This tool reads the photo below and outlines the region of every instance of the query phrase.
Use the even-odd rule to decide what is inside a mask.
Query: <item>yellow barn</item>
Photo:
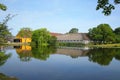
[[[30,43],[31,42],[32,32],[30,29],[31,28],[22,28],[18,33],[15,38],[14,41],[15,42],[26,43]]]
[[[16,39],[14,39],[14,42],[26,43],[30,43],[31,42],[31,38],[25,38],[17,36],[16,35]]]

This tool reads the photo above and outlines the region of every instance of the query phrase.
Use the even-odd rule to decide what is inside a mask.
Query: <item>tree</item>
[[[0,42],[2,43],[7,42],[8,38],[12,36],[12,35],[9,28],[8,29],[7,23],[8,21],[14,17],[15,16],[10,16],[12,15],[8,14],[3,21],[4,22],[0,22]]]
[[[115,29],[114,32],[115,34],[120,35],[120,27],[119,27]]]
[[[49,45],[52,46],[56,46],[57,40],[58,39],[54,36],[51,36],[48,42]]]
[[[78,33],[78,29],[77,28],[73,28],[68,32],[71,33]]]
[[[114,30],[114,31],[116,38],[116,42],[119,42],[120,44],[120,27],[119,27]]]
[[[107,24],[101,24],[99,25],[98,26],[91,29],[89,29],[89,35],[92,40],[96,42],[103,43],[114,42],[115,38],[114,36],[116,35],[114,34],[112,28]]]
[[[0,3],[0,8],[1,10],[6,11],[7,7],[3,4]]]
[[[40,45],[44,46],[42,45],[48,45],[48,41],[49,41],[51,36],[49,30],[48,32],[46,28],[40,28],[42,29],[38,29],[34,31],[33,30],[32,39],[32,43],[36,45],[36,46]]]
[[[110,0],[98,0],[97,4],[98,2],[96,9],[96,10],[103,9],[102,13],[105,15],[107,15],[107,16],[111,14],[112,10],[116,9],[115,8],[115,5],[110,3]],[[120,4],[120,0],[114,0],[112,1],[116,4]]]

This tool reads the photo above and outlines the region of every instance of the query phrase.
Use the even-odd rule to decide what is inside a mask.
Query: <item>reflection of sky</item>
[[[79,29],[80,32],[88,32],[88,29],[96,26],[102,23],[106,23],[110,24],[113,29],[120,26],[120,14],[119,5],[117,6],[116,4],[116,8],[110,16],[105,16],[101,13],[102,11],[103,10],[96,11],[97,0],[1,0],[0,2],[4,4],[8,7],[8,10],[4,12],[5,11],[1,11],[0,14],[1,16],[0,21],[8,14],[13,14],[11,15],[18,14],[13,19],[8,22],[9,27],[14,29],[12,31],[13,35],[16,35],[21,28],[24,27],[29,27],[33,29],[34,30],[43,27],[47,28],[49,31],[53,32],[64,33],[68,32],[71,28],[75,27]],[[113,1],[115,0],[111,0]]]
[[[37,59],[32,58],[32,60],[28,62],[24,62],[20,61],[17,54],[15,50],[10,50],[6,52],[10,52],[12,53],[12,57],[1,67],[0,68],[0,72],[4,73],[9,76],[14,76],[21,80],[58,80],[56,79],[61,80],[92,80],[96,79],[94,80],[118,80],[120,77],[119,78],[120,71],[118,66],[120,66],[120,63],[114,59],[111,63],[111,65],[107,66],[101,66],[95,63],[89,62],[88,57],[80,57],[73,59],[71,57],[63,55],[58,54],[54,54],[50,55],[49,59],[48,59],[45,61],[41,61]]]

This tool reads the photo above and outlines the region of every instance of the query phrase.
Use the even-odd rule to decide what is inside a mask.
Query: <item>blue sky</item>
[[[8,27],[13,29],[11,31],[13,35],[16,35],[19,30],[24,27],[29,27],[33,30],[41,28],[46,28],[51,32],[65,33],[67,32],[72,28],[78,28],[80,33],[81,32],[84,33],[84,32],[88,32],[88,29],[94,27],[95,27],[100,24],[105,23],[110,24],[110,25],[114,30],[116,27],[120,27],[120,9],[119,7],[120,5],[117,5],[115,10],[114,10],[110,16],[104,16],[101,12],[101,10],[97,11],[96,10],[97,0],[0,0],[0,2],[4,4],[8,7],[7,11],[0,11],[0,17],[1,15],[0,22],[7,14],[11,14],[13,15],[18,14],[13,19],[8,22]]]

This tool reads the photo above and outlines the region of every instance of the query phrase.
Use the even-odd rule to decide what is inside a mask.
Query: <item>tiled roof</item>
[[[53,36],[58,36],[63,34],[60,33],[55,33],[51,32],[49,33]]]
[[[57,36],[57,40],[90,40],[87,34],[88,33],[74,33],[76,34],[71,33],[70,34],[66,34]]]

